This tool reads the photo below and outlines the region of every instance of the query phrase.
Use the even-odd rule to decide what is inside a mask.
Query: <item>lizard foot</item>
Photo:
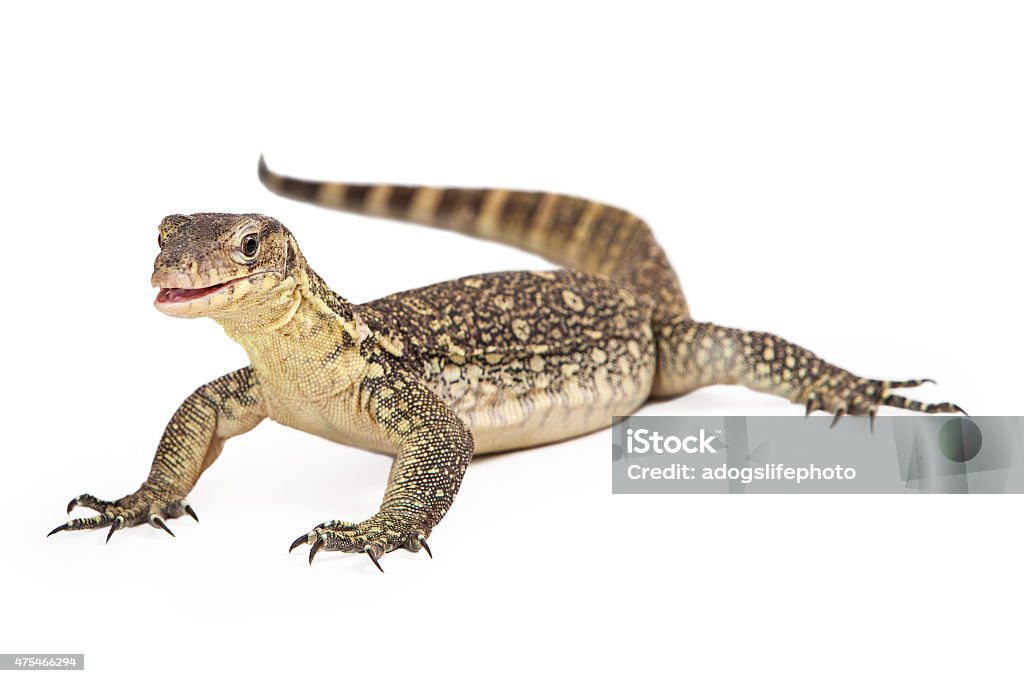
[[[831,427],[835,425],[844,414],[870,416],[872,433],[878,408],[883,405],[924,413],[967,413],[958,405],[948,402],[932,404],[924,403],[891,393],[892,389],[916,387],[926,383],[934,383],[934,380],[924,379],[893,381],[864,379],[842,370],[838,370],[810,386],[800,394],[796,402],[806,404],[806,416],[819,409],[835,414]]]
[[[81,506],[101,513],[97,516],[73,519],[53,529],[47,536],[63,531],[111,527],[106,538],[107,543],[115,531],[147,522],[173,536],[175,535],[166,524],[165,520],[187,514],[198,522],[198,517],[186,500],[180,499],[169,501],[164,497],[147,490],[143,489],[135,493],[115,501],[105,501],[88,494],[81,495],[70,501],[67,507],[68,515],[77,507]]]
[[[432,554],[426,541],[429,534],[429,529],[411,523],[406,519],[382,513],[378,513],[367,520],[358,524],[339,520],[334,520],[322,523],[307,533],[299,537],[291,544],[289,552],[302,545],[307,544],[311,545],[309,559],[310,565],[319,550],[366,553],[377,568],[383,573],[379,560],[385,553],[401,548],[416,552],[423,548],[432,559]]]

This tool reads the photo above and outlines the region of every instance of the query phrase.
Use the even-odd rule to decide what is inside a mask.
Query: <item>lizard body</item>
[[[677,277],[646,223],[626,211],[581,199],[548,193],[310,182],[273,174],[260,159],[260,180],[279,194],[340,209],[422,223],[524,248],[565,266],[568,270],[479,274],[354,305],[332,291],[308,265],[291,233],[278,220],[258,214],[170,215],[162,221],[152,284],[161,289],[154,304],[168,316],[213,318],[246,350],[251,364],[200,387],[179,408],[164,431],[149,476],[137,492],[111,502],[83,493],[68,504],[95,509],[97,516],[69,520],[52,531],[110,527],[107,539],[119,528],[147,522],[169,532],[165,518],[195,513],[185,499],[202,473],[218,457],[226,439],[252,429],[265,418],[335,441],[396,455],[380,511],[364,522],[328,521],[299,537],[292,546],[311,544],[310,559],[321,549],[367,553],[376,565],[383,554],[401,547],[418,552],[450,506],[473,454],[516,449],[572,437],[608,426],[615,415],[630,414],[650,397],[679,395],[715,383],[738,383],[836,414],[875,415],[881,404],[925,412],[956,412],[955,404],[923,404],[892,393],[893,388],[918,386],[923,380],[889,382],[858,377],[775,335],[738,330],[692,320]]]

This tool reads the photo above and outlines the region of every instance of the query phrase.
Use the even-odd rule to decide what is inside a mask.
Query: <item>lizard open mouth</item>
[[[195,289],[177,288],[161,288],[156,299],[158,303],[175,303],[189,301],[197,299],[207,295],[225,286],[228,283],[222,283],[208,287]]]
[[[156,298],[156,303],[166,303],[170,304],[186,302],[200,299],[225,287],[236,283],[251,277],[251,275],[247,275],[242,277],[229,280],[225,282],[201,288],[161,288]]]

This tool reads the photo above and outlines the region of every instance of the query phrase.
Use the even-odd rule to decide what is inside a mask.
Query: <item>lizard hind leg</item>
[[[965,412],[959,406],[948,402],[932,404],[924,403],[892,393],[892,389],[916,387],[933,380],[921,379],[897,381],[866,379],[824,361],[813,353],[778,336],[761,332],[750,332],[681,318],[660,326],[656,331],[658,362],[652,396],[675,396],[706,386],[717,384],[742,384],[752,389],[782,397],[805,406],[808,414],[816,410],[825,410],[839,417],[845,414],[874,416],[882,405],[920,412],[937,413]]]

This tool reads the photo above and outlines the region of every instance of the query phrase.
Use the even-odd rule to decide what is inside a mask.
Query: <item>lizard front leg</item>
[[[174,536],[165,523],[166,519],[188,514],[199,521],[186,499],[201,474],[219,455],[226,439],[249,431],[265,417],[255,375],[249,366],[221,377],[197,389],[179,407],[168,424],[159,443],[149,476],[136,492],[113,501],[106,501],[86,493],[77,497],[67,505],[68,514],[79,505],[100,513],[92,517],[73,519],[51,531],[49,535],[62,531],[110,527],[106,541],[119,529],[147,522]]]
[[[930,380],[889,381],[863,378],[824,361],[813,353],[775,335],[761,332],[750,332],[687,319],[677,320],[656,330],[658,353],[658,369],[652,393],[657,396],[679,395],[707,385],[740,383],[752,389],[780,396],[805,406],[808,415],[815,410],[823,410],[834,414],[837,421],[843,414],[875,416],[880,405],[927,413],[964,412],[958,405],[947,403],[927,404],[892,393],[893,389],[916,387]]]
[[[364,381],[363,389],[369,393],[369,411],[374,423],[397,448],[397,456],[392,467],[383,501],[378,512],[363,522],[353,523],[336,520],[324,523],[296,539],[290,549],[310,543],[309,562],[320,549],[348,552],[366,552],[380,571],[379,557],[400,547],[416,552],[422,547],[432,556],[426,541],[435,525],[440,521],[452,503],[473,454],[473,438],[468,428],[439,397],[413,378],[397,373]]]

